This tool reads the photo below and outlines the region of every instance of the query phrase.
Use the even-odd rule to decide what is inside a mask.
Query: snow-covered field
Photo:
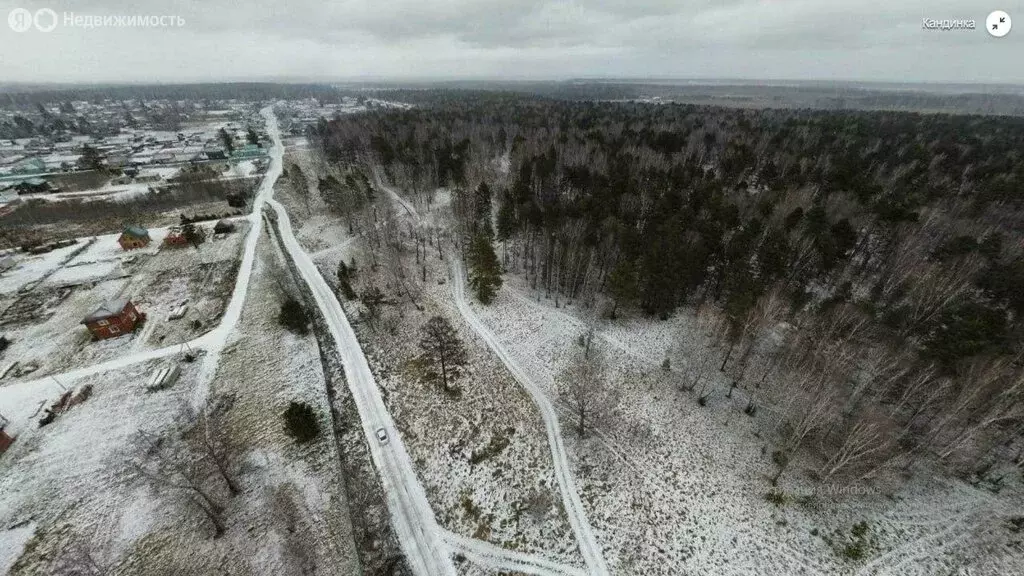
[[[36,527],[22,560],[12,563],[12,574],[49,573],[42,559],[54,560],[67,553],[71,545],[81,545],[91,550],[105,562],[126,551],[143,534],[159,525],[175,521],[173,511],[162,508],[154,496],[131,480],[132,438],[140,429],[153,430],[170,426],[174,418],[180,393],[194,377],[194,370],[184,369],[179,387],[162,394],[147,394],[142,386],[155,363],[143,363],[128,369],[81,380],[79,386],[94,385],[93,394],[87,401],[72,408],[47,427],[39,428],[33,415],[40,401],[52,401],[59,392],[57,385],[40,386],[30,390],[18,390],[19,386],[0,389],[8,417],[17,429],[18,439],[0,461],[0,526],[7,527],[29,521]],[[20,402],[11,402],[16,394]]]
[[[24,294],[11,294],[10,304],[5,309],[1,330],[13,343],[2,355],[3,363],[38,364],[38,369],[22,378],[36,378],[70,368],[108,360],[119,355],[181,343],[199,336],[216,324],[229,298],[236,273],[241,241],[247,229],[246,222],[239,222],[235,234],[210,239],[198,248],[159,248],[166,229],[151,229],[153,241],[149,247],[125,252],[117,243],[117,234],[81,240],[78,244],[36,257],[29,257],[0,277],[8,280],[11,286],[27,286],[45,278],[38,286]],[[80,321],[105,301],[122,296],[131,298],[139,310],[147,315],[147,321],[132,334],[95,343]],[[185,317],[170,321],[169,314],[187,301]],[[9,374],[0,384],[18,380]],[[76,255],[61,266],[75,250]]]
[[[581,442],[569,437],[583,498],[614,573],[626,574],[848,574],[932,574],[947,573],[1006,574],[1024,571],[1024,557],[1019,540],[1007,528],[1007,512],[1022,501],[1019,486],[997,495],[954,481],[928,480],[926,475],[912,477],[897,489],[867,484],[855,485],[847,492],[823,493],[804,474],[796,473],[783,485],[791,497],[780,506],[766,501],[771,471],[769,431],[725,398],[726,381],[716,383],[722,393],[714,394],[706,407],[699,406],[692,394],[681,392],[659,366],[668,352],[676,367],[685,363],[672,348],[681,332],[685,338],[706,338],[686,311],[666,322],[636,318],[601,324],[596,344],[614,359],[611,382],[619,394],[615,412],[595,435]],[[552,300],[541,299],[514,275],[506,275],[506,284],[492,306],[473,306],[530,378],[546,387],[555,399],[553,382],[566,356],[586,329],[582,314],[571,306],[555,308]],[[862,521],[867,523],[866,554],[861,562],[845,558],[844,549],[855,540],[852,527]]]
[[[84,241],[80,241],[73,245],[51,251],[44,254],[32,255],[13,251],[9,256],[15,260],[15,266],[1,273],[0,274],[0,294],[7,296],[14,294],[23,288],[40,281],[60,268],[62,264],[78,251],[84,247]]]
[[[145,379],[159,362],[151,362],[80,381],[78,386],[95,385],[93,396],[42,429],[28,419],[40,401],[60,393],[56,384],[32,389],[17,385],[0,388],[6,415],[17,426],[18,440],[0,462],[0,526],[7,527],[31,520],[31,527],[0,532],[0,543],[11,545],[13,559],[0,554],[0,561],[15,567],[11,574],[48,573],[49,561],[69,555],[73,546],[84,546],[114,574],[202,574],[221,569],[233,574],[349,574],[357,565],[331,436],[302,448],[284,434],[280,415],[290,400],[304,400],[326,411],[317,348],[311,337],[297,338],[276,325],[278,298],[273,278],[263,273],[270,252],[263,248],[235,342],[224,352],[210,392],[216,404],[231,406],[225,411],[230,446],[244,492],[230,501],[228,532],[220,539],[211,539],[201,515],[183,507],[173,492],[152,490],[133,474],[133,438],[138,430],[161,431],[181,425],[181,412],[198,381],[199,363],[180,363],[182,374],[172,389],[146,394]],[[31,550],[16,562],[20,552],[12,547],[26,540]]]
[[[445,277],[444,266],[435,265],[422,300],[423,313],[404,302],[385,312],[377,327],[361,324],[358,332],[392,413],[398,423],[442,526],[458,534],[492,542],[508,549],[536,553],[570,565],[581,566],[577,548],[561,504],[539,415],[528,397],[499,363],[460,321],[454,308],[443,303],[450,300],[447,285],[438,286],[436,279]],[[447,395],[433,379],[426,379],[418,345],[422,325],[433,315],[444,315],[454,323],[469,352],[469,370],[454,382],[459,389],[458,398]]]
[[[416,467],[440,526],[464,537],[491,542],[506,549],[534,554],[571,566],[582,566],[577,547],[561,505],[540,418],[528,396],[460,320],[451,302],[447,265],[433,252],[428,260],[426,288],[418,300],[423,312],[401,297],[382,269],[375,275],[369,270],[369,257],[362,250],[364,238],[349,238],[339,220],[325,215],[320,218],[295,218],[297,234],[309,252],[320,250],[316,259],[324,276],[331,282],[339,259],[355,260],[360,269],[356,290],[376,286],[385,292],[392,303],[384,307],[382,317],[371,325],[361,320],[356,328],[377,382]],[[457,382],[459,397],[451,396],[426,376],[418,345],[422,324],[434,314],[448,317],[460,331],[469,351],[471,368]],[[303,214],[303,207],[283,185],[276,195],[291,210]],[[347,302],[345,311],[350,318],[360,319],[359,307]],[[411,271],[415,268],[412,254],[406,254]],[[334,235],[334,243],[322,241],[326,234]]]

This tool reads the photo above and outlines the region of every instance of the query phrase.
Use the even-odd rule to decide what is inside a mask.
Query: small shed
[[[85,325],[96,339],[104,339],[116,337],[134,331],[138,324],[145,319],[145,315],[138,311],[129,298],[122,298],[106,302],[83,319],[81,323]]]
[[[118,240],[123,250],[129,250],[141,248],[148,246],[151,240],[148,230],[138,226],[130,226],[125,228]]]
[[[188,246],[188,241],[181,227],[172,227],[164,238],[162,244],[166,247],[184,247]]]

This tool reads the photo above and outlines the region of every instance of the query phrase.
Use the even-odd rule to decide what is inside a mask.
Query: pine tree
[[[278,319],[280,324],[290,331],[297,334],[304,335],[308,333],[309,317],[303,305],[296,299],[290,297],[282,304]]]
[[[420,342],[420,346],[424,353],[424,356],[439,368],[445,390],[450,391],[449,380],[457,377],[463,367],[467,364],[468,360],[466,351],[454,328],[444,317],[434,316],[427,321],[423,328],[423,335]]]
[[[320,428],[316,413],[312,407],[304,402],[291,401],[288,407],[282,415],[285,422],[285,431],[300,444],[308,442],[316,438],[319,434]]]
[[[502,284],[500,263],[490,241],[485,234],[476,234],[473,240],[468,254],[470,271],[469,272],[469,284],[476,293],[478,300],[485,304],[489,304]]]
[[[182,234],[183,236],[189,244],[196,248],[206,240],[206,234],[203,228],[192,223],[187,223],[182,226]]]
[[[218,136],[222,142],[223,145],[228,155],[232,154],[234,149],[232,136],[222,127],[218,132]]]
[[[346,299],[351,300],[355,299],[357,295],[351,285],[352,276],[354,271],[351,269],[341,260],[338,265],[337,276],[340,288],[342,293]]]
[[[485,182],[481,182],[476,189],[474,195],[474,232],[485,235],[489,238],[492,238],[494,233],[491,220],[492,210],[492,204],[491,191]]]
[[[77,161],[77,166],[83,170],[99,170],[103,167],[102,162],[103,158],[99,150],[87,144],[83,146],[81,155]]]

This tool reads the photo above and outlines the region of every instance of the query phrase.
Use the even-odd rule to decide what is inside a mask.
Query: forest
[[[582,302],[605,319],[641,314],[656,322],[678,314],[695,314],[715,336],[713,344],[685,349],[686,366],[673,371],[680,387],[705,400],[704,372],[718,369],[728,374],[748,416],[771,419],[778,434],[771,456],[778,467],[775,484],[796,456],[814,459],[819,477],[867,478],[887,470],[907,471],[926,459],[995,490],[1024,466],[1024,333],[1020,316],[1024,311],[1024,119],[1014,117],[786,109],[735,109],[678,104],[576,101],[501,92],[427,91],[411,110],[378,110],[321,121],[309,135],[329,162],[391,182],[416,204],[428,205],[438,189],[450,189],[459,244],[469,248],[470,269],[486,266],[493,245],[502,273],[520,275],[550,298]],[[490,297],[501,285],[500,276],[489,283]]]

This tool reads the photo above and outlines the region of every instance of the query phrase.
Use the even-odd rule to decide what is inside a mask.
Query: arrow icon
[[[1011,31],[1012,25],[1011,17],[1007,12],[1000,10],[996,10],[989,14],[985,21],[988,33],[992,36],[998,38],[1004,37]]]

